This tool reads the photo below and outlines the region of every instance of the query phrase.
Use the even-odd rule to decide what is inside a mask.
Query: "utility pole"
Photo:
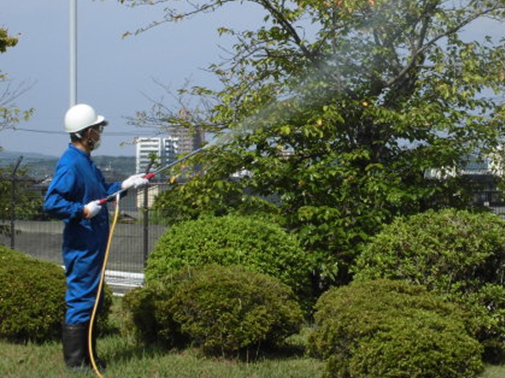
[[[77,0],[69,0],[70,2],[69,36],[70,48],[70,65],[69,69],[70,75],[69,79],[70,85],[70,97],[69,95],[70,107],[77,104]]]

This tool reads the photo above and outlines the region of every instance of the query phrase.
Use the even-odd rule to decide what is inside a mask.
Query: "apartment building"
[[[178,147],[177,154],[186,154],[191,152],[201,147],[204,140],[204,132],[200,130],[196,130],[195,132],[183,127],[173,125],[171,126],[164,126],[163,130],[169,136],[178,140]]]
[[[178,154],[181,153],[179,147],[179,139],[172,137],[167,137],[163,138],[136,138],[136,173],[145,173],[151,161],[151,156],[156,156],[158,160],[156,161],[157,165],[163,166],[168,164],[176,159]],[[163,176],[158,176],[157,179],[163,179]]]

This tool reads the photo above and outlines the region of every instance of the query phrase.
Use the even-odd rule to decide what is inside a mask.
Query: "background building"
[[[136,173],[145,173],[151,161],[151,156],[155,155],[158,159],[154,162],[159,166],[164,166],[175,160],[180,151],[178,138],[167,137],[165,138],[138,138],[136,141]],[[156,179],[163,179],[163,171]]]
[[[174,126],[164,126],[163,131],[172,138],[177,139],[178,141],[178,147],[177,154],[186,154],[191,152],[201,147],[202,143],[205,138],[204,132],[197,128],[196,132],[183,127],[172,125]]]
[[[136,144],[136,173],[145,173],[148,166],[151,161],[151,155],[156,155],[159,159],[155,162],[160,166],[164,166],[176,160],[179,155],[183,155],[191,152],[201,147],[204,137],[204,132],[198,130],[194,132],[185,128],[174,126],[168,126],[163,129],[168,135],[167,137],[137,138],[135,142]],[[162,174],[158,179],[163,179],[165,178]]]
[[[505,197],[500,185],[505,175],[504,169],[503,148],[499,148],[496,152],[483,157],[472,155],[466,156],[460,167],[447,167],[443,169],[431,169],[426,172],[426,176],[431,179],[442,180],[457,176],[461,177],[469,183],[471,183],[473,188],[473,199],[469,205],[477,207],[489,207],[494,213],[505,217]]]

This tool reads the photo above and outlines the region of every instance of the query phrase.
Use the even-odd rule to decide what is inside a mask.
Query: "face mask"
[[[98,136],[98,140],[95,140],[91,138],[88,139],[88,145],[92,151],[97,150],[99,147],[101,143],[101,134],[98,132],[92,129],[92,131],[96,133]]]
[[[93,149],[93,151],[98,149],[101,143],[101,139],[100,139],[96,141],[94,141],[90,140],[90,145],[92,151]]]

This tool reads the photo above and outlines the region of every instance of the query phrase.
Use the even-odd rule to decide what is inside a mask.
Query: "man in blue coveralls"
[[[97,115],[91,105],[79,104],[70,108],[65,115],[65,129],[70,135],[71,142],[57,163],[56,171],[45,197],[44,208],[50,215],[64,221],[64,226],[62,251],[67,280],[67,290],[65,298],[67,307],[62,335],[64,361],[69,369],[89,368],[90,358],[87,339],[91,314],[96,299],[109,231],[109,215],[105,204],[101,205],[98,201],[120,190],[144,185],[149,181],[140,175],[134,175],[122,182],[106,183],[102,174],[91,159],[91,152],[98,148],[103,130],[107,123],[103,116]],[[105,364],[100,360],[100,368],[105,368]]]

